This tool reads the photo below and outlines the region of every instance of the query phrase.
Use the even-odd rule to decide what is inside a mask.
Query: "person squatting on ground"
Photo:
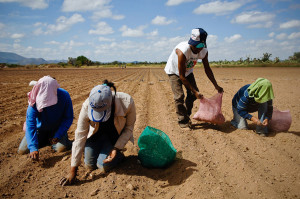
[[[30,158],[33,160],[39,160],[39,153],[38,149],[50,145],[55,151],[60,152],[71,149],[72,143],[68,138],[67,132],[73,121],[73,108],[70,96],[68,92],[60,87],[57,80],[49,76],[43,76],[34,86],[32,90],[28,94],[28,106],[26,116],[25,135],[19,146],[18,153],[23,154],[30,152]]]
[[[246,85],[239,89],[239,90],[235,95],[232,100],[232,106],[234,117],[230,124],[239,129],[248,129],[248,125],[246,119],[250,120],[257,125],[256,129],[256,133],[262,136],[268,136],[268,130],[267,126],[272,117],[273,109],[273,102],[274,97],[272,85],[270,81],[266,79],[262,78],[258,78],[254,83]],[[249,114],[258,111],[258,118]]]
[[[191,36],[188,42],[187,41],[179,43],[173,50],[171,54],[168,59],[167,63],[164,70],[168,74],[171,86],[174,96],[175,103],[179,126],[183,128],[187,127],[191,127],[190,117],[193,107],[193,103],[197,98],[200,99],[204,96],[200,93],[196,83],[193,71],[194,66],[197,64],[198,59],[202,59],[206,75],[211,81],[218,92],[223,92],[223,88],[218,85],[215,79],[212,71],[209,64],[208,57],[208,52],[206,42],[207,32],[201,28],[197,28],[192,30]],[[184,103],[185,94],[184,96],[183,84],[187,92],[187,96]]]
[[[91,91],[88,99],[86,99],[82,106],[79,117],[76,131],[75,132],[75,140],[72,148],[71,167],[69,175],[65,178],[63,177],[60,181],[60,185],[72,184],[76,177],[79,164],[84,150],[84,160],[86,168],[90,170],[99,168],[101,172],[106,172],[120,163],[124,157],[122,151],[129,140],[133,142],[133,131],[136,118],[136,110],[134,102],[130,95],[122,92],[116,92],[116,89],[113,83],[106,80],[105,79],[104,84],[95,86]],[[114,88],[114,92],[113,94],[110,87]]]

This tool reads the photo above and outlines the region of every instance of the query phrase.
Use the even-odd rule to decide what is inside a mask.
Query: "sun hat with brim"
[[[110,117],[111,113],[112,97],[112,93],[110,87],[105,84],[101,85],[98,85],[93,88],[90,93],[89,98],[88,112],[88,116],[91,121],[98,122],[106,122]]]
[[[264,103],[270,100],[274,99],[274,95],[272,85],[270,81],[266,79],[262,78],[258,78],[255,82],[250,85],[247,90],[249,95],[249,97],[253,97],[256,102],[260,103]]]
[[[188,44],[189,44],[197,48],[207,48],[206,41],[207,35],[207,33],[204,29],[200,28],[196,28],[192,30],[190,38],[188,42]]]

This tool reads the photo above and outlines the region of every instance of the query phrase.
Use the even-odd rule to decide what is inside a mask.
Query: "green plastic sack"
[[[177,152],[168,136],[162,131],[158,129],[148,126],[144,129],[138,140],[138,145],[140,149],[138,153],[138,158],[143,166],[151,168],[162,168],[166,167],[171,164],[174,160]]]

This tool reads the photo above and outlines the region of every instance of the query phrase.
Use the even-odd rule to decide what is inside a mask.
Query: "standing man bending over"
[[[212,71],[209,65],[208,58],[208,52],[206,42],[207,32],[201,28],[197,28],[192,30],[191,36],[189,41],[182,42],[177,45],[173,50],[168,60],[164,70],[168,74],[172,90],[174,94],[174,97],[179,126],[182,128],[191,127],[190,117],[193,106],[193,102],[197,99],[203,98],[203,95],[200,93],[195,80],[193,72],[193,69],[199,59],[201,59],[204,66],[205,72],[207,76],[213,84],[218,92],[223,92],[223,88],[218,85],[215,79]],[[187,96],[184,103],[185,96],[182,85],[186,88]]]

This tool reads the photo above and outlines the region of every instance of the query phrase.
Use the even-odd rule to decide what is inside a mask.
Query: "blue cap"
[[[197,48],[207,48],[206,41],[207,37],[207,33],[204,29],[200,28],[197,28],[192,30],[190,40],[187,42],[191,45]]]

